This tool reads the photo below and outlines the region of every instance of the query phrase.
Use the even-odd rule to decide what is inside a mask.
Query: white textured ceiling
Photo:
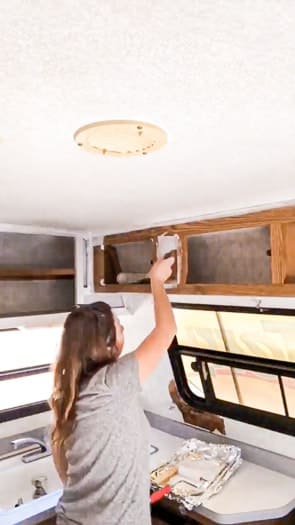
[[[0,222],[67,228],[92,229],[109,232],[177,219],[289,200],[295,198],[295,1],[291,0],[8,0],[0,3]],[[161,126],[168,132],[168,144],[163,150],[144,157],[128,158],[105,158],[80,151],[71,137],[77,128],[95,120],[121,118],[148,120]]]

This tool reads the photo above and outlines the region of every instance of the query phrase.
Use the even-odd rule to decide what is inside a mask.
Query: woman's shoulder
[[[131,352],[119,358],[114,362],[108,365],[107,366],[105,372],[105,381],[106,385],[110,388],[120,388],[127,392],[138,392],[141,390],[139,378],[139,374],[138,361],[135,352]]]
[[[141,391],[139,376],[139,371],[137,358],[135,352],[131,352],[119,358],[115,361],[106,365],[101,368],[90,377],[83,379],[80,389],[80,397],[91,393],[115,392],[119,391],[122,395],[125,393],[137,393]]]

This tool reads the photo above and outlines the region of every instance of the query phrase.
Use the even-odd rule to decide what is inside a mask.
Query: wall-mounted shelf
[[[0,280],[34,280],[67,279],[67,278],[72,279],[75,275],[75,270],[72,268],[0,268]]]
[[[75,303],[75,285],[76,281],[75,268],[75,238],[70,236],[8,232],[0,232],[0,316],[31,315],[31,314],[70,310]]]

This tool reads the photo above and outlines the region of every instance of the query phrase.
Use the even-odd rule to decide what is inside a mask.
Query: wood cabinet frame
[[[104,236],[104,245],[110,245],[154,239],[163,233],[179,235],[182,247],[182,264],[180,284],[175,288],[168,289],[168,293],[179,294],[215,295],[276,296],[295,296],[295,207],[284,207],[241,215],[162,226]],[[188,262],[188,237],[200,234],[234,230],[262,226],[268,226],[270,230],[271,278],[271,284],[187,284]],[[100,281],[103,270],[99,258],[99,247],[94,247],[94,283],[96,292],[123,292],[150,293],[150,286],[141,284],[115,285],[101,286]]]

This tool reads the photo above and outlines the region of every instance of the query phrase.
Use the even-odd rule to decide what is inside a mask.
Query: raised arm
[[[170,277],[174,260],[173,256],[169,258],[158,260],[153,266],[150,272],[151,286],[154,301],[155,327],[152,331],[139,346],[136,351],[136,355],[139,363],[139,374],[141,383],[151,374],[158,364],[162,356],[168,349],[176,333],[176,325],[172,309],[167,295],[164,286],[165,281]]]

